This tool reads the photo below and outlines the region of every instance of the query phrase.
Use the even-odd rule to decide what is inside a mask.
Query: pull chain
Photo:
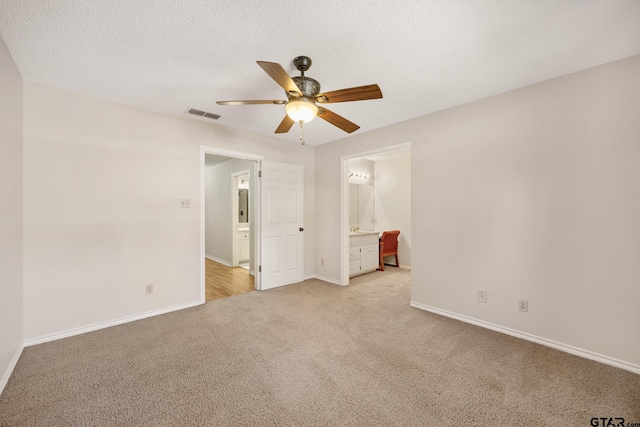
[[[300,140],[302,145],[305,145],[304,137],[304,133],[303,122],[301,121],[299,122],[300,126]]]

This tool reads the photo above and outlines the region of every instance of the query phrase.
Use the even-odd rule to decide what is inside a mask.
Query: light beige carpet
[[[592,417],[624,417],[627,422],[640,422],[640,376],[545,347],[408,307],[410,272],[393,268],[361,276],[345,288],[314,280],[264,292],[254,292],[214,301],[202,306],[28,348],[24,352],[0,399],[0,426],[190,426],[279,425],[306,426],[589,426]]]

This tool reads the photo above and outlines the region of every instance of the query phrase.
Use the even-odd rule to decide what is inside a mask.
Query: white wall
[[[313,273],[314,223],[313,148],[186,118],[156,114],[35,83],[24,82],[24,322],[25,339],[32,342],[72,330],[171,307],[197,302],[200,298],[200,145],[264,156],[269,160],[302,164],[305,170],[305,228],[310,231],[305,240],[305,274]],[[191,198],[191,209],[180,209],[178,205],[179,198]],[[155,284],[155,294],[145,296],[145,284]]]
[[[401,267],[411,267],[411,232],[412,228],[411,221],[411,159],[409,150],[404,150],[396,157],[375,161],[375,216],[377,220],[375,231],[393,230],[397,229],[401,231],[398,241],[398,254]],[[395,257],[389,257],[384,260],[395,265]],[[421,190],[418,186],[417,191]]]
[[[2,38],[0,36],[0,219],[0,392],[2,391],[22,346],[23,338],[23,245],[22,227],[23,181],[22,153],[23,143],[23,105],[22,96],[23,84],[21,76]]]
[[[340,201],[340,156],[412,141],[411,169],[412,193],[412,300],[417,304],[476,319],[622,361],[630,368],[640,370],[640,342],[637,338],[640,316],[637,304],[640,299],[640,199],[638,189],[640,166],[640,55],[395,125],[316,147],[316,206],[321,206],[323,214],[316,217],[317,238],[316,257],[326,259],[323,267],[316,263],[316,273],[340,281]],[[529,313],[517,312],[517,298],[529,299]],[[476,302],[477,289],[488,291],[488,304]]]
[[[251,229],[255,230],[256,183],[254,169],[257,162],[234,158],[210,167],[206,171],[206,189],[205,204],[206,226],[206,242],[205,247],[207,255],[231,264],[232,260],[232,240],[235,236],[232,233],[233,220],[232,215],[232,183],[231,174],[247,170],[251,171],[250,177],[249,224]],[[254,233],[251,233],[250,249],[252,254],[255,246]],[[254,271],[255,260],[251,256],[250,263],[250,270]]]

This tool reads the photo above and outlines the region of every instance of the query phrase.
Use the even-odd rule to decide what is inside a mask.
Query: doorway
[[[211,260],[222,272],[226,268],[234,272],[247,270],[233,266],[233,229],[232,225],[234,216],[239,216],[239,212],[233,206],[231,193],[236,191],[231,182],[232,175],[243,170],[238,164],[243,162],[244,169],[249,171],[248,213],[249,233],[249,274],[254,280],[251,290],[265,290],[303,281],[304,266],[303,209],[304,168],[300,165],[263,160],[264,156],[200,146],[200,210],[201,302],[206,303],[207,267]],[[229,168],[216,168],[216,174],[222,170],[221,179],[210,179],[215,165],[223,165]],[[219,214],[207,215],[207,204],[211,209],[219,209]],[[207,235],[216,232],[218,228],[224,231],[207,240]],[[217,198],[215,191],[227,191]],[[215,275],[211,275],[211,280],[216,280]]]
[[[201,146],[201,301],[205,302],[260,289],[260,277],[255,267],[259,259],[260,223],[259,200],[256,195],[259,184],[257,177],[262,157]],[[239,188],[244,190],[241,202]],[[237,256],[239,249],[243,250],[241,256]],[[241,240],[238,233],[242,233]]]
[[[383,231],[400,230],[398,240],[399,266],[411,270],[411,143],[406,143],[341,157],[341,210],[341,249],[342,259],[341,282],[343,286],[349,284],[350,277],[375,271],[378,266],[378,237]],[[359,256],[354,256],[354,245],[359,242],[360,246]],[[353,267],[359,260],[360,268]]]

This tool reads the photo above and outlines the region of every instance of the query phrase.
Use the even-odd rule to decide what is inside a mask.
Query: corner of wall
[[[0,393],[7,383],[21,353],[24,339],[24,305],[23,213],[23,81],[19,71],[3,39],[0,36],[0,116],[4,119],[0,128],[0,168],[4,177],[0,182],[0,236],[0,284],[0,347]]]

